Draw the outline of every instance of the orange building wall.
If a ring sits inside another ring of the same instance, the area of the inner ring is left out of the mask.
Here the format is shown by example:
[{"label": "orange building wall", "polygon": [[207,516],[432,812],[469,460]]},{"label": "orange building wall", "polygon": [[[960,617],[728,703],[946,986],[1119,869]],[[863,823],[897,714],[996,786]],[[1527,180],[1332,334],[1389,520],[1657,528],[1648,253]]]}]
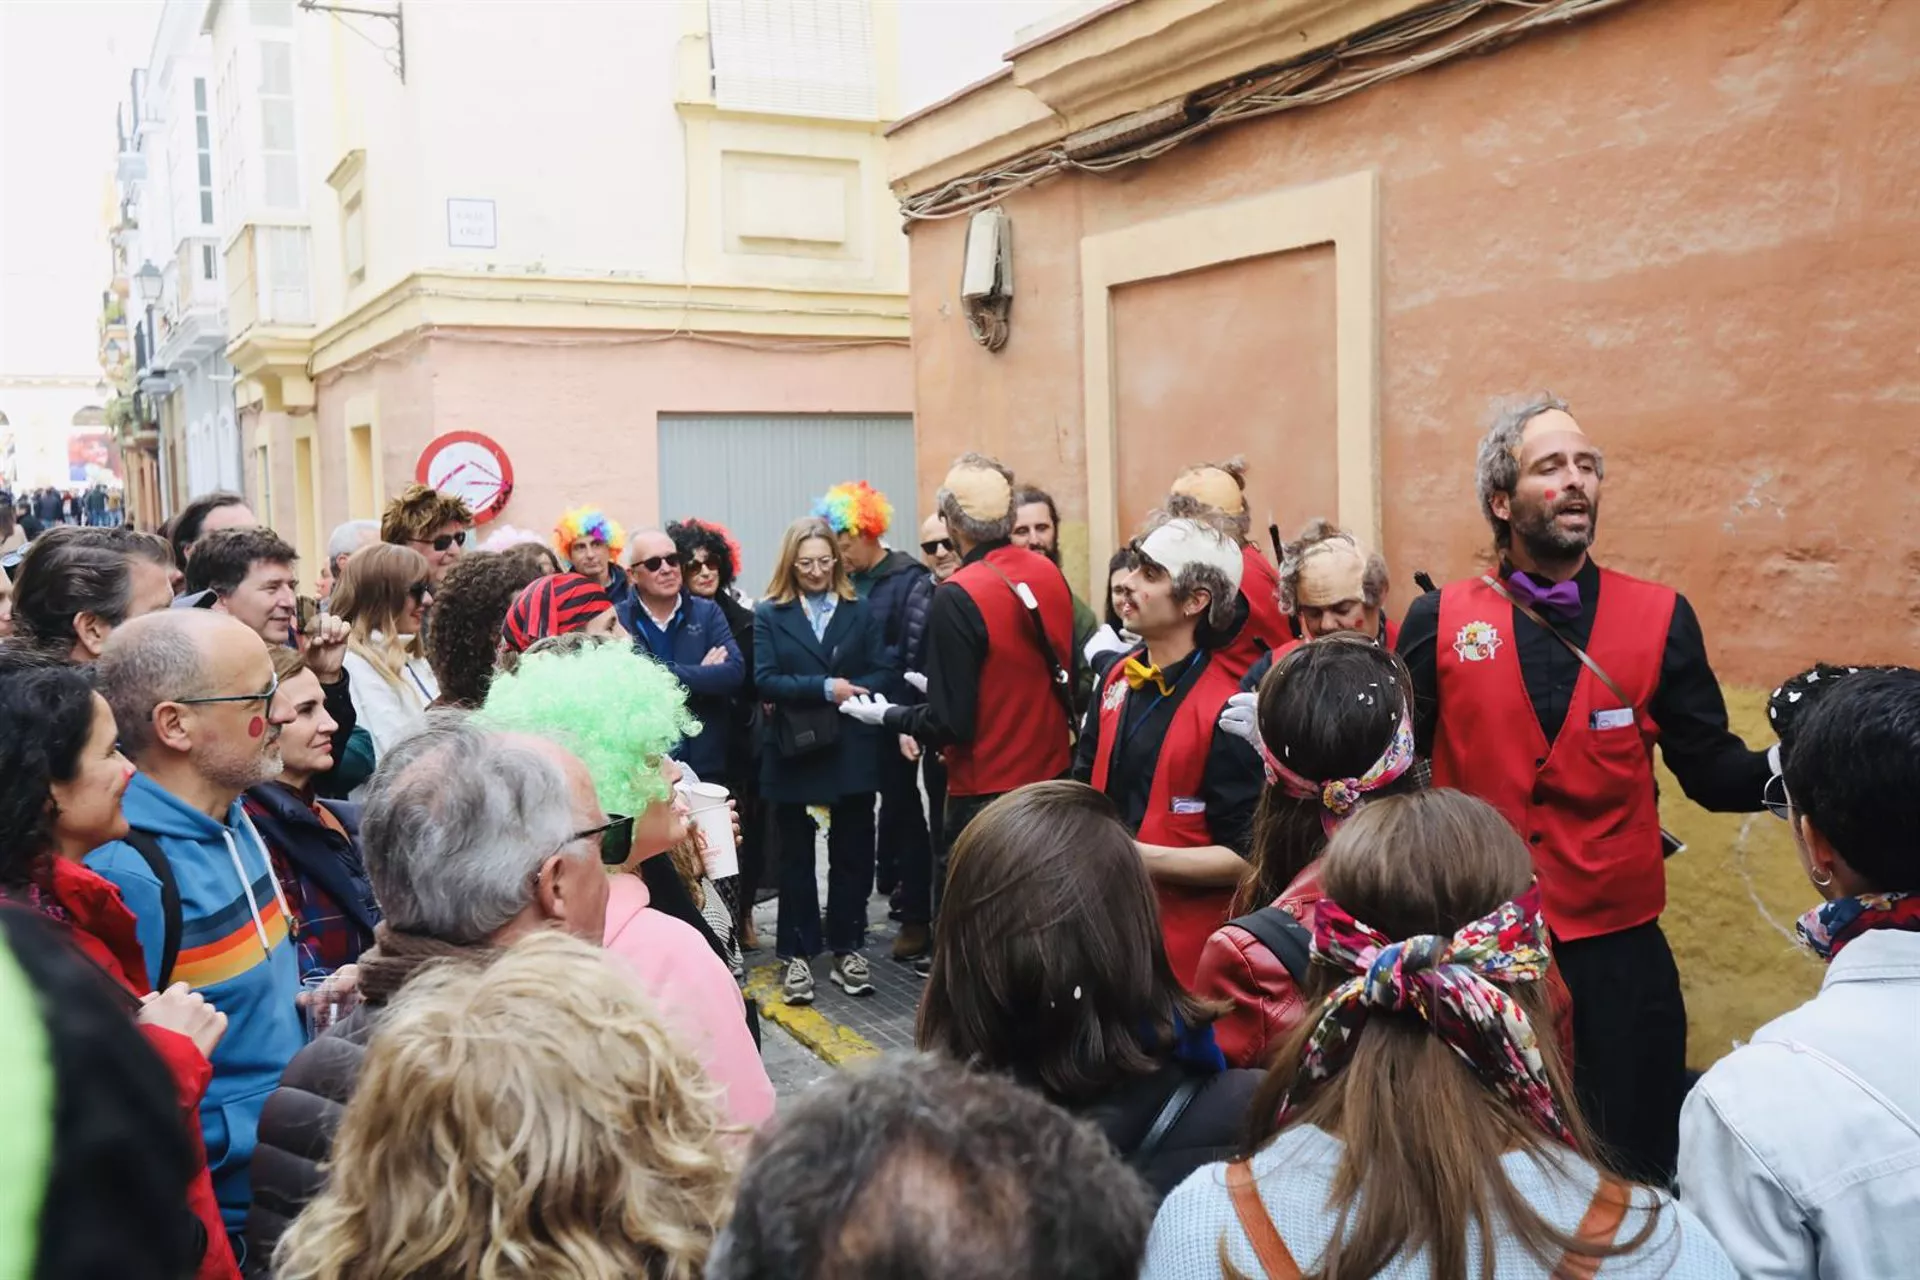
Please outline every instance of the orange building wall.
[{"label": "orange building wall", "polygon": [[[1087,514],[1080,239],[1171,215],[1372,169],[1379,176],[1379,482],[1395,613],[1405,609],[1416,567],[1443,579],[1476,569],[1489,541],[1473,492],[1474,447],[1496,397],[1546,387],[1567,398],[1609,457],[1597,555],[1607,564],[1674,584],[1696,604],[1740,734],[1765,744],[1764,690],[1815,659],[1914,662],[1920,644],[1920,74],[1920,6],[1896,2],[1784,6],[1759,0],[1645,2],[1314,108],[1240,125],[1109,175],[1060,178],[1009,198],[1016,286],[1010,342],[996,355],[971,342],[956,302],[965,219],[912,225],[912,309],[921,478],[930,489],[955,452],[982,447],[1057,496],[1069,562],[1084,582]],[[1123,537],[1182,462],[1247,453],[1256,523],[1273,509],[1285,530],[1333,509],[1331,340],[1325,246],[1114,290],[1112,321],[1117,428],[1116,485]],[[1691,1058],[1701,1066],[1813,991],[1820,969],[1792,947],[1791,920],[1814,902],[1782,825],[1765,816],[1706,815],[1664,777],[1663,817],[1691,846],[1671,862],[1668,917],[1693,1016]]]}]

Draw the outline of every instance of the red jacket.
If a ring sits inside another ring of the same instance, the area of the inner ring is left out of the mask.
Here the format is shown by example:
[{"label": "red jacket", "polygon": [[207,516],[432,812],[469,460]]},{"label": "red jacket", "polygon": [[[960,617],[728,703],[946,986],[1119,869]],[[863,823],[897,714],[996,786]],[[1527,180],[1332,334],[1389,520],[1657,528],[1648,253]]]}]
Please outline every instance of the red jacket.
[{"label": "red jacket", "polygon": [[[52,864],[52,896],[73,918],[68,933],[76,948],[135,998],[150,992],[145,959],[135,931],[135,921],[114,885],[76,861],[56,857]],[[188,1205],[205,1227],[208,1243],[196,1275],[199,1280],[239,1280],[240,1272],[231,1251],[206,1164],[199,1122],[199,1103],[212,1077],[212,1066],[189,1037],[156,1026],[142,1025],[141,1029],[175,1080],[177,1099],[200,1163],[188,1190]]]},{"label": "red jacket", "polygon": [[[1309,1014],[1302,995],[1278,957],[1246,931],[1230,924],[1219,928],[1205,943],[1192,992],[1205,1001],[1230,1001],[1233,1007],[1213,1023],[1214,1036],[1229,1066],[1263,1068]],[[1324,892],[1320,884],[1320,864],[1317,859],[1301,872],[1272,904],[1294,916],[1311,933]],[[1565,1063],[1570,1071],[1573,1061],[1572,997],[1556,965],[1549,967],[1547,982],[1556,1033]]]}]

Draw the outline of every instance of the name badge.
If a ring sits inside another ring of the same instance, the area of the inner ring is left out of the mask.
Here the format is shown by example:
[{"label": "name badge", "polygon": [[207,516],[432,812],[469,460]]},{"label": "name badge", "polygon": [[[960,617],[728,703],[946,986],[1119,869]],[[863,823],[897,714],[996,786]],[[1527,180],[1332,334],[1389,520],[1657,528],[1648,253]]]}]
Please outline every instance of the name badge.
[{"label": "name badge", "polygon": [[1203,814],[1206,810],[1206,804],[1204,800],[1198,797],[1173,797],[1171,804],[1171,813],[1178,815],[1188,815]]},{"label": "name badge", "polygon": [[1630,727],[1636,722],[1632,708],[1620,708],[1592,712],[1590,726],[1593,731],[1602,731]]}]

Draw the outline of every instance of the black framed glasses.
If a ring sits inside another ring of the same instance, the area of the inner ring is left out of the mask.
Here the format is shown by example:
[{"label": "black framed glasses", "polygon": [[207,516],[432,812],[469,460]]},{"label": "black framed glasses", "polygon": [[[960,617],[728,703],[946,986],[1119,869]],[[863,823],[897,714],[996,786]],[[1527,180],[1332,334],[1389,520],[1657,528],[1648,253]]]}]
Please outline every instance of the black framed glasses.
[{"label": "black framed glasses", "polygon": [[1767,811],[1775,817],[1784,821],[1789,821],[1791,817],[1791,805],[1782,774],[1776,773],[1770,776],[1763,790],[1763,805]]},{"label": "black framed glasses", "polygon": [[410,585],[408,589],[409,596],[416,605],[421,604],[431,595],[432,587],[431,582],[423,580]]},{"label": "black framed glasses", "polygon": [[440,535],[431,539],[416,539],[416,541],[430,545],[435,552],[444,553],[452,546],[464,546],[467,538],[466,530],[451,534]]},{"label": "black framed glasses", "polygon": [[179,705],[188,705],[237,704],[257,702],[270,705],[278,690],[280,682],[276,673],[265,690],[258,693],[239,695],[205,696],[173,699],[167,700]]},{"label": "black framed glasses", "polygon": [[920,546],[923,554],[931,556],[941,552],[954,552],[956,549],[952,538],[943,538],[935,540],[921,542]]},{"label": "black framed glasses", "polygon": [[609,821],[601,826],[574,833],[573,840],[581,840],[597,836],[600,859],[603,865],[616,866],[625,863],[632,849],[634,817],[623,815],[609,815]]},{"label": "black framed glasses", "polygon": [[677,552],[662,555],[647,557],[634,562],[637,566],[642,567],[649,572],[658,572],[663,566],[678,568],[681,564],[681,558]]}]

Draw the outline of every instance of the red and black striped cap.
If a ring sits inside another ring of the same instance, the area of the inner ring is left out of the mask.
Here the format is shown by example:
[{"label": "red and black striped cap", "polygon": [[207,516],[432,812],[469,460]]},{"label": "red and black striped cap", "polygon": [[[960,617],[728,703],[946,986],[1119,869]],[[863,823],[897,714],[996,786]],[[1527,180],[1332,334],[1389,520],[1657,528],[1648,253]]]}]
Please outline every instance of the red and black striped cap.
[{"label": "red and black striped cap", "polygon": [[504,638],[508,648],[522,653],[536,641],[547,637],[583,630],[593,620],[614,607],[605,590],[581,574],[564,573],[539,578],[523,589],[509,607],[504,626]]}]

